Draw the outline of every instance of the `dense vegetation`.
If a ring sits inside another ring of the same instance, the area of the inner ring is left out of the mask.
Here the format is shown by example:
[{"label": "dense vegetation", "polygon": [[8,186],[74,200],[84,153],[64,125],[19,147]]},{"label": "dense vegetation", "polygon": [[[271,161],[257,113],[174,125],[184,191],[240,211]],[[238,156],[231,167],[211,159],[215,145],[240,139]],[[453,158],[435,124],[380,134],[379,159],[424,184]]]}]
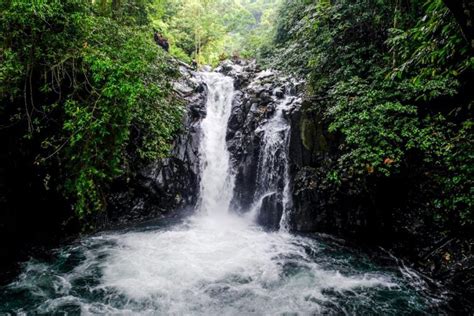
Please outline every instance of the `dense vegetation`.
[{"label": "dense vegetation", "polygon": [[[270,65],[293,72],[308,79],[308,100],[305,109],[306,114],[312,113],[326,126],[326,130],[339,138],[339,144],[335,159],[330,167],[323,170],[328,183],[335,192],[345,183],[354,182],[374,198],[383,189],[382,185],[387,179],[398,180],[399,185],[412,188],[411,201],[402,207],[399,212],[409,209],[444,232],[472,231],[474,222],[473,205],[473,186],[474,172],[472,108],[473,104],[474,66],[472,35],[441,0],[405,1],[346,0],[324,1],[292,1],[286,0],[280,9],[273,53],[263,61]],[[462,1],[455,5],[468,12],[469,3]]]},{"label": "dense vegetation", "polygon": [[273,36],[273,26],[280,0],[197,0],[160,0],[154,2],[152,18],[154,27],[168,38],[171,44],[171,54],[189,63],[194,59],[201,64],[207,64],[216,65],[219,61],[234,56],[248,58],[256,56],[262,47],[271,43]]},{"label": "dense vegetation", "polygon": [[77,216],[82,218],[88,214],[105,208],[104,195],[111,180],[129,169],[131,157],[154,158],[167,154],[174,133],[180,126],[181,108],[173,94],[170,80],[176,71],[163,51],[154,44],[144,1],[108,2],[93,3],[83,0],[53,1],[8,1],[1,2],[0,29],[0,104],[2,132],[10,144],[8,160],[24,162],[19,168],[35,165],[33,172],[46,191],[55,190],[72,204]]}]

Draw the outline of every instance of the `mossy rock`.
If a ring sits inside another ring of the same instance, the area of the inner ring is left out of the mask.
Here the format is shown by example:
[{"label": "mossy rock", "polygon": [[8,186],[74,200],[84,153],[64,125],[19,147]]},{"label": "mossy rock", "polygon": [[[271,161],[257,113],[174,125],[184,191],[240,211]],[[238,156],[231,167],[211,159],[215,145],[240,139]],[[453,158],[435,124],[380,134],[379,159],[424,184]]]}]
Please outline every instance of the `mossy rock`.
[{"label": "mossy rock", "polygon": [[303,114],[300,125],[301,134],[301,138],[303,146],[310,152],[317,151],[321,151],[325,152],[328,150],[328,146],[326,138],[323,131],[323,126],[319,117],[311,117],[305,114]]}]

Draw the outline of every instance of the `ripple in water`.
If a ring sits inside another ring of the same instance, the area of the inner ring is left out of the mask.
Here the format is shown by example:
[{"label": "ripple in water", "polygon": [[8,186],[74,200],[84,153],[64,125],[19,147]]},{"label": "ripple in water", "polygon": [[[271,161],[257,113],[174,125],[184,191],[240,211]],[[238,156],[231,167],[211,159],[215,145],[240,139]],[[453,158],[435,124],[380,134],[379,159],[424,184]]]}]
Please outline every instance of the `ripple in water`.
[{"label": "ripple in water", "polygon": [[227,315],[248,314],[265,315],[288,314],[355,314],[419,314],[428,313],[437,300],[414,288],[398,269],[376,267],[366,258],[317,239],[276,232],[266,232],[239,217],[229,216],[222,218],[197,216],[177,225],[149,230],[111,234],[84,239],[78,244],[61,249],[51,262],[29,261],[19,279],[1,290],[0,312],[54,313],[63,312],[91,314],[97,313],[124,314],[160,314]]}]

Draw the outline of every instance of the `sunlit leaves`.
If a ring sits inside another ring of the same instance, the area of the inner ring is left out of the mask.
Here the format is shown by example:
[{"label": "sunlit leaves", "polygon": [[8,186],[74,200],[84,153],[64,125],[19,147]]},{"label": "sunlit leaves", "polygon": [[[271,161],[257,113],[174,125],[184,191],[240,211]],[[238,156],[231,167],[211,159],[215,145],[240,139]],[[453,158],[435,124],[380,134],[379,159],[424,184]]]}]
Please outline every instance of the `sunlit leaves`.
[{"label": "sunlit leaves", "polygon": [[171,44],[171,54],[189,63],[194,59],[202,64],[216,65],[221,59],[235,55],[246,57],[254,57],[258,55],[261,47],[269,45],[273,37],[273,27],[276,17],[276,13],[280,0],[211,0],[207,1],[197,0],[163,0],[155,4],[156,13],[153,17],[153,25],[167,37]]}]

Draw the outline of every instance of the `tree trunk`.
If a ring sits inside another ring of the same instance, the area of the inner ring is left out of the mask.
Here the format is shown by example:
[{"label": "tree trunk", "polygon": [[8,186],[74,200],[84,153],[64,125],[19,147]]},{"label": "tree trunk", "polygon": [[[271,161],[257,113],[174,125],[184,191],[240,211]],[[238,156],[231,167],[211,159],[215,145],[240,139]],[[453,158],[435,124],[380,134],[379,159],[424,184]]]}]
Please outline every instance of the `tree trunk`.
[{"label": "tree trunk", "polygon": [[473,23],[474,13],[474,1],[470,0],[443,0],[446,5],[452,13],[460,27],[462,31],[464,37],[470,45],[471,49],[474,49],[474,27]]},{"label": "tree trunk", "polygon": [[107,0],[100,0],[100,8],[101,12],[105,12],[106,10],[107,4]]},{"label": "tree trunk", "polygon": [[121,6],[121,0],[112,0],[112,13],[113,17],[117,17]]}]

